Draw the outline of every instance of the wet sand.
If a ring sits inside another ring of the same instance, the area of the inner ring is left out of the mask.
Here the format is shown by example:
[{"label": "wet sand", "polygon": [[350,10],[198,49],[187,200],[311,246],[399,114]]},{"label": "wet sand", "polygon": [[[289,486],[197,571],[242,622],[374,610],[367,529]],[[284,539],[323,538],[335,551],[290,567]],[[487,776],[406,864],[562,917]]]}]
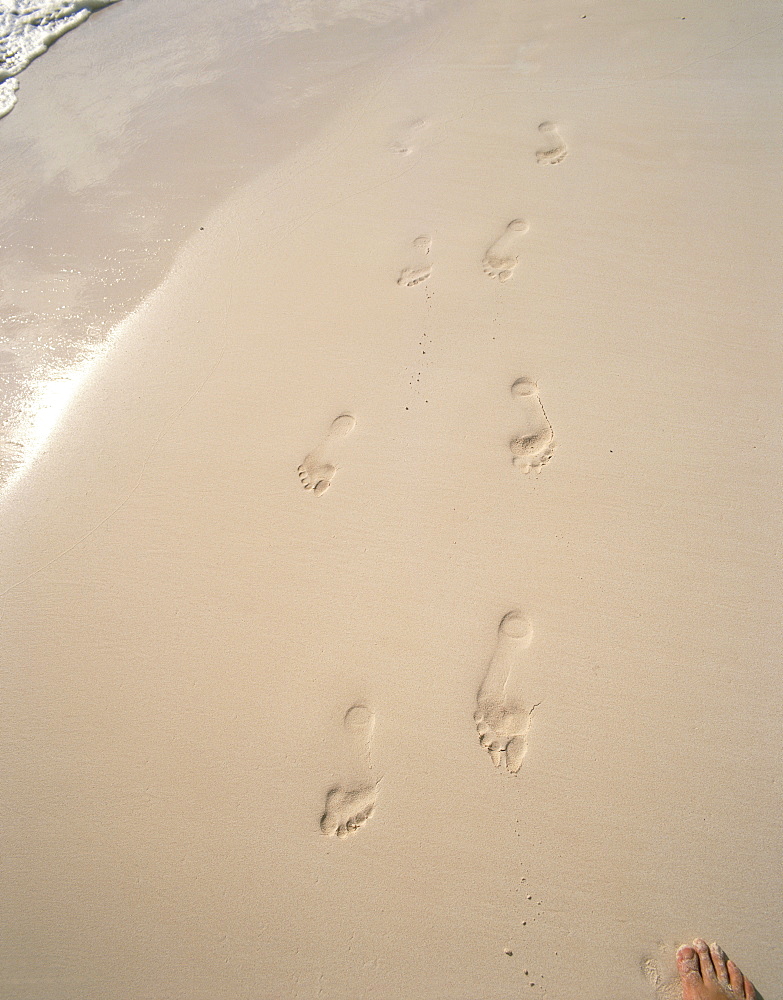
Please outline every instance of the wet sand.
[{"label": "wet sand", "polygon": [[[332,31],[357,58],[281,134],[280,154],[223,175],[199,217],[178,215],[181,237],[141,305],[115,326],[120,304],[96,337],[102,346],[2,493],[1,562],[5,793],[14,817],[6,835],[4,991],[17,998],[412,997],[671,997],[675,944],[698,935],[719,940],[769,998],[779,983],[783,919],[775,877],[781,848],[779,612],[780,358],[779,335],[779,103],[774,85],[781,30],[774,6],[658,4],[654,18],[627,4],[480,1],[376,27],[374,57],[362,61],[355,18],[293,39],[318,49]],[[0,127],[23,115],[29,76],[66,51],[70,35],[25,73],[18,106]],[[120,3],[71,35],[85,34],[131,6]]]}]

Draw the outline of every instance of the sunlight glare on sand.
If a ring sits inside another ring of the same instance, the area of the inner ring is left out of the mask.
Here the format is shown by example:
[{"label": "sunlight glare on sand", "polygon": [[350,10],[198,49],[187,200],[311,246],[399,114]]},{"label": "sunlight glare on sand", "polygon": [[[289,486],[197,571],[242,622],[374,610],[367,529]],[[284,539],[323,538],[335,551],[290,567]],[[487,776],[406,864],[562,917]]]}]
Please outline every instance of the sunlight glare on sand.
[{"label": "sunlight glare on sand", "polygon": [[13,429],[15,441],[20,453],[19,464],[2,487],[7,490],[21,480],[40,454],[90,373],[106,354],[116,339],[113,335],[101,344],[89,348],[89,354],[74,361],[69,368],[50,373],[44,378],[29,382],[29,396]]}]

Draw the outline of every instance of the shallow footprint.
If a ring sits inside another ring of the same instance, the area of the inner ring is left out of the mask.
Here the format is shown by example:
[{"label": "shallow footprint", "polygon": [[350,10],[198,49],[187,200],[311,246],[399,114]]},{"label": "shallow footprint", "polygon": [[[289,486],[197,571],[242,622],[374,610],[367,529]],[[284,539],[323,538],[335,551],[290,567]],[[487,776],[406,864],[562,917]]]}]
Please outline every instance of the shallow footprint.
[{"label": "shallow footprint", "polygon": [[538,473],[551,460],[555,448],[554,433],[540,400],[538,387],[532,379],[524,377],[515,381],[511,388],[512,394],[521,400],[524,407],[524,428],[521,434],[512,439],[509,446],[512,453],[514,466],[526,474],[533,469]]},{"label": "shallow footprint", "polygon": [[504,282],[511,278],[519,259],[517,247],[520,239],[529,229],[529,225],[525,220],[515,219],[509,223],[503,235],[487,250],[483,260],[484,273],[491,278]]},{"label": "shallow footprint", "polygon": [[432,272],[432,266],[426,266],[422,267],[404,268],[397,281],[397,284],[406,287],[412,287],[426,281],[430,276]]},{"label": "shallow footprint", "polygon": [[334,420],[323,442],[307,456],[298,468],[298,474],[303,487],[307,490],[312,490],[315,496],[321,496],[330,485],[337,469],[333,456],[340,440],[350,435],[356,426],[356,418],[350,414],[342,414]]},{"label": "shallow footprint", "polygon": [[518,773],[527,750],[527,735],[534,706],[528,711],[519,703],[507,696],[506,689],[511,672],[521,651],[529,647],[532,641],[533,633],[531,623],[517,611],[511,611],[503,618],[499,626],[497,646],[477,696],[477,707],[474,717],[481,744],[489,753],[494,765],[504,768],[513,774]]},{"label": "shallow footprint", "polygon": [[355,704],[348,709],[343,719],[343,726],[354,743],[353,750],[356,756],[356,765],[365,777],[353,785],[347,784],[334,787],[327,793],[325,810],[320,823],[321,832],[325,835],[343,838],[358,831],[372,815],[376,804],[380,782],[373,782],[368,778],[372,771],[371,749],[375,720],[375,713],[364,704]]},{"label": "shallow footprint", "polygon": [[[430,277],[433,268],[431,264],[424,264],[422,265],[416,265],[403,269],[397,281],[398,285],[405,287],[412,287],[424,282]],[[413,248],[424,256],[428,256],[432,246],[432,238],[427,235],[422,235],[413,240]]]},{"label": "shallow footprint", "polygon": [[682,991],[674,958],[677,948],[673,942],[667,943],[660,942],[658,946],[657,954],[653,956],[647,956],[641,960],[641,969],[651,989],[658,1000],[682,1000]]},{"label": "shallow footprint", "polygon": [[559,164],[568,154],[569,150],[559,134],[558,128],[556,124],[547,121],[540,124],[538,128],[541,133],[545,135],[547,142],[546,147],[537,151],[536,156],[537,161],[544,164],[551,165]]}]

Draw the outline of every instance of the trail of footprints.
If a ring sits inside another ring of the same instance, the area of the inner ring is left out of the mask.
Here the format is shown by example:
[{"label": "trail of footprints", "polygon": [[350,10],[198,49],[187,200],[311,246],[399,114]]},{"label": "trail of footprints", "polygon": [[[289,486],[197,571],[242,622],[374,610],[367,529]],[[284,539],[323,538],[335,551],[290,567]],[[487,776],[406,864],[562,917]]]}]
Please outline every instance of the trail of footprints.
[{"label": "trail of footprints", "polygon": [[[495,647],[477,695],[474,719],[480,743],[495,767],[516,776],[527,753],[532,717],[537,704],[526,707],[517,694],[516,672],[533,640],[533,625],[520,611],[508,612],[498,625]],[[375,715],[366,705],[358,703],[350,707],[343,718],[343,728],[352,745],[353,779],[332,787],[327,793],[320,827],[323,835],[343,839],[358,833],[374,813],[381,783],[373,778],[371,757]],[[509,444],[513,466],[524,473],[539,473],[555,454],[555,433],[544,409],[536,382],[525,375],[511,385],[511,394],[517,407],[517,426]],[[305,457],[297,470],[302,487],[321,497],[333,482],[343,442],[356,428],[356,417],[346,412],[334,419],[321,443]],[[514,275],[530,225],[522,218],[513,219],[486,251],[482,260],[484,274],[504,284]],[[397,285],[409,289],[425,283],[433,274],[431,235],[420,235],[411,242],[411,258],[397,278]],[[546,120],[538,126],[545,145],[535,153],[537,162],[547,166],[561,163],[570,152],[555,123]],[[399,155],[410,155],[412,137],[428,124],[419,120],[408,127],[407,139],[393,147]],[[647,974],[652,979],[653,963],[648,963]]]}]

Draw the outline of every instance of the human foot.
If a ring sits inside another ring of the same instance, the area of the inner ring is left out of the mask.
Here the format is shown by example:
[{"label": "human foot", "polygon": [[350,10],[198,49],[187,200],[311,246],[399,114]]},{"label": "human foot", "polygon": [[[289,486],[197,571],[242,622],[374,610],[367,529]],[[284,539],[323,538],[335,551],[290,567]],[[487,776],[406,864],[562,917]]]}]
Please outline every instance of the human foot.
[{"label": "human foot", "polygon": [[716,943],[709,946],[703,939],[696,939],[692,945],[684,945],[679,948],[677,954],[677,965],[682,984],[683,1000],[747,1000],[757,1000],[758,995],[751,981],[747,979],[733,961],[729,960],[721,948]]}]

